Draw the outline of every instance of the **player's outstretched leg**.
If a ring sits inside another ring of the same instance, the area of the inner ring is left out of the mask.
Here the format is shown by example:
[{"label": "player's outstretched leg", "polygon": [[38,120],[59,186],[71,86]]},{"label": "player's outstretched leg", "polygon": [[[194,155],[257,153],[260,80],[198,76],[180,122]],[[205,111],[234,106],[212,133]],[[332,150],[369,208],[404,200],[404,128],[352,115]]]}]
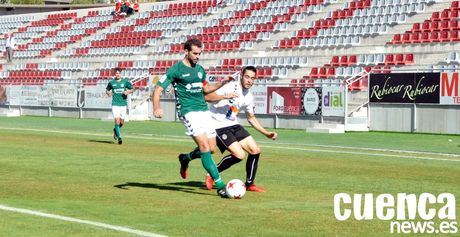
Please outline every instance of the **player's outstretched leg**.
[{"label": "player's outstretched leg", "polygon": [[178,158],[181,166],[180,169],[180,174],[183,179],[187,179],[188,175],[188,166],[190,161],[201,157],[201,153],[198,147],[196,147],[193,151],[189,153],[185,153],[179,154]]},{"label": "player's outstretched leg", "polygon": [[198,147],[197,146],[194,150],[188,153],[183,153],[178,156],[183,156],[183,157],[188,159],[190,161],[194,159],[201,158],[201,153]]},{"label": "player's outstretched leg", "polygon": [[188,165],[190,161],[186,154],[180,154],[178,157],[180,164],[180,174],[183,179],[187,179],[188,177]]},{"label": "player's outstretched leg", "polygon": [[222,172],[229,168],[235,164],[239,163],[242,160],[233,155],[234,154],[230,154],[222,158],[222,159],[217,165],[217,167],[220,174]]},{"label": "player's outstretched leg", "polygon": [[[220,173],[229,168],[233,165],[240,162],[242,160],[231,154],[226,156],[217,164],[217,165],[218,172]],[[206,188],[206,189],[210,190],[212,189],[214,184],[214,180],[212,178],[208,173],[205,180]]]},{"label": "player's outstretched leg", "polygon": [[259,192],[265,192],[266,190],[262,188],[255,185],[254,182],[257,171],[260,153],[256,154],[249,154],[248,157],[246,164],[246,172],[247,178],[245,184],[248,191]]},{"label": "player's outstretched leg", "polygon": [[218,189],[218,193],[221,197],[224,192],[226,196],[225,185],[225,184],[222,180],[215,164],[212,158],[211,152],[209,151],[207,152],[201,152],[201,158],[202,164],[205,169],[210,175],[214,181]]},{"label": "player's outstretched leg", "polygon": [[213,178],[208,174],[207,173],[205,180],[206,189],[209,190],[211,190],[213,188],[214,182]]}]

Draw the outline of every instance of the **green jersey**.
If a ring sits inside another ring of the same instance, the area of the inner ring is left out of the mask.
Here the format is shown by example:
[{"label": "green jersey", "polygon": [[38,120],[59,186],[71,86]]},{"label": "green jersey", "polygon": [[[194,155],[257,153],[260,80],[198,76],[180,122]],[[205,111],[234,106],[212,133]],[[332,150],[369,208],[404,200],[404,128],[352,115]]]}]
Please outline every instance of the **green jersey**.
[{"label": "green jersey", "polygon": [[196,111],[207,111],[208,107],[204,97],[203,87],[206,82],[206,74],[204,68],[200,65],[195,65],[195,67],[187,67],[181,60],[179,62],[173,65],[162,78],[158,81],[157,85],[165,89],[171,84],[172,84],[175,90],[176,105],[179,116],[183,116],[189,112]]},{"label": "green jersey", "polygon": [[112,91],[113,95],[112,96],[112,106],[127,106],[127,95],[124,95],[123,92],[130,89],[134,89],[130,81],[126,79],[122,79],[118,81],[114,79],[110,81],[109,82],[106,88],[107,91]]}]

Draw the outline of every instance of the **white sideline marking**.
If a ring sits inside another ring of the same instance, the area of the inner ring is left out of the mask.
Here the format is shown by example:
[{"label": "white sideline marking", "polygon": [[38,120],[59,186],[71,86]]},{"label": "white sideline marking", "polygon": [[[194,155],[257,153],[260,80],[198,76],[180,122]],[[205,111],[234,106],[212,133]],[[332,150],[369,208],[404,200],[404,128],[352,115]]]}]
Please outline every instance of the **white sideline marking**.
[{"label": "white sideline marking", "polygon": [[149,232],[133,229],[126,227],[118,226],[97,222],[68,217],[59,215],[51,214],[46,213],[27,209],[17,208],[7,206],[3,205],[0,205],[0,210],[2,210],[19,213],[38,216],[48,218],[61,220],[71,222],[78,223],[95,226],[107,229],[134,234],[139,236],[150,237],[164,237],[161,235]]},{"label": "white sideline marking", "polygon": [[[460,154],[447,153],[433,152],[420,151],[410,150],[403,150],[387,149],[381,148],[359,147],[350,146],[328,145],[318,144],[306,143],[302,144],[298,143],[280,142],[277,141],[276,144],[279,145],[287,145],[304,146],[323,147],[328,148],[351,149],[355,150],[378,151],[384,152],[403,153],[413,154],[430,155],[436,155],[445,156],[460,157]],[[184,139],[184,136],[169,135],[155,134],[147,134],[143,133],[139,134],[133,133],[132,134],[145,136],[152,137],[154,136],[159,137],[176,138],[180,139]],[[262,144],[273,144],[273,141],[257,141],[257,143]]]},{"label": "white sideline marking", "polygon": [[[344,146],[330,145],[312,144],[308,144],[288,143],[278,143],[276,144],[297,145],[301,145],[299,146],[305,145],[319,147],[331,148],[350,149],[360,150],[373,151],[389,152],[398,153],[418,154],[425,155],[436,155],[445,156],[460,157],[460,155],[456,154],[448,153],[428,152],[423,151],[405,150],[386,149],[382,148],[374,148],[362,147]],[[261,141],[257,143],[264,143],[268,144],[270,143],[265,141]]]},{"label": "white sideline marking", "polygon": [[296,150],[308,151],[319,152],[337,153],[346,154],[361,155],[378,156],[391,157],[404,158],[413,159],[432,160],[445,161],[460,162],[460,159],[447,159],[441,158],[425,157],[415,156],[397,155],[389,154],[371,153],[363,152],[343,151],[326,150],[318,149],[298,148],[283,147],[269,146],[261,146],[264,147],[277,149]]},{"label": "white sideline marking", "polygon": [[[364,155],[387,157],[392,157],[413,159],[430,160],[441,161],[460,162],[460,159],[448,159],[432,157],[410,156],[404,155],[386,154],[354,151],[332,150],[305,148],[288,147],[284,146],[260,145],[263,147],[285,150],[297,150],[317,152],[339,153],[343,154]],[[291,143],[281,143],[287,145],[314,146],[329,148],[354,149],[359,150],[365,150],[373,152],[377,151],[395,153],[402,153],[426,155],[436,155],[456,157],[460,157],[460,155],[447,153],[421,152],[415,151],[399,150],[367,148],[325,145],[316,145],[304,144],[306,145]],[[124,135],[124,137],[139,139],[167,141],[186,142],[192,142],[189,138],[179,136],[169,135],[143,134],[145,136]],[[110,136],[113,134],[97,133],[92,133],[71,131],[39,129],[23,128],[12,128],[0,127],[0,130],[11,130],[44,132],[64,134],[84,135],[93,136]]]}]

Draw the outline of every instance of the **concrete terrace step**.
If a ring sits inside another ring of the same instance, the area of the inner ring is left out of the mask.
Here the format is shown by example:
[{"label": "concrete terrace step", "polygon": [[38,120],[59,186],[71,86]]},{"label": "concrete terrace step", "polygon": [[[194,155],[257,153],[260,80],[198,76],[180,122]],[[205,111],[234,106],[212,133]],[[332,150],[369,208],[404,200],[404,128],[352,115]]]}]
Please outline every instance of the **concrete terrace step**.
[{"label": "concrete terrace step", "polygon": [[332,134],[339,133],[344,133],[345,131],[345,126],[342,124],[337,124],[319,123],[315,123],[312,128],[308,128],[305,130],[309,133],[328,133]]}]

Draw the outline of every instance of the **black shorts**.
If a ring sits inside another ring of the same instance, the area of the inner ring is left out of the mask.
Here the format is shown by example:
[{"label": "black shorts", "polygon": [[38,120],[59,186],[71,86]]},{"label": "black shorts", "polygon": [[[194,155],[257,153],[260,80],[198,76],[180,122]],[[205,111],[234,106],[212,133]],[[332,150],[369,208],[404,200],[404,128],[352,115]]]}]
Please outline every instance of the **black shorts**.
[{"label": "black shorts", "polygon": [[218,129],[216,129],[217,137],[216,139],[217,145],[219,149],[222,153],[226,150],[228,146],[235,142],[238,142],[250,136],[249,132],[243,127],[242,126],[238,124],[239,125],[235,125]]}]

